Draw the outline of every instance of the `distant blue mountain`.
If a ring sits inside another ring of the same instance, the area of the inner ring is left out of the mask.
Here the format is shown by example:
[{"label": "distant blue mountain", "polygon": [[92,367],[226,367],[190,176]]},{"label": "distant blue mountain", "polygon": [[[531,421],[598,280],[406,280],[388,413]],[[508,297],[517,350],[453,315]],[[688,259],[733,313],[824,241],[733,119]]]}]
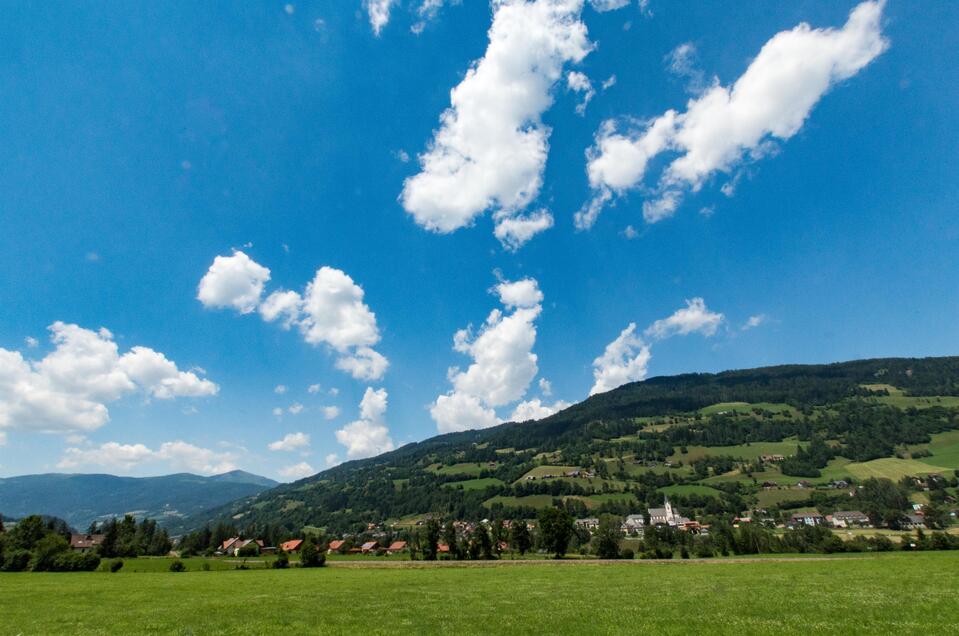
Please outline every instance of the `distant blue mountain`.
[{"label": "distant blue mountain", "polygon": [[139,517],[150,517],[165,525],[175,525],[182,517],[194,515],[237,499],[252,496],[278,485],[274,480],[241,471],[234,471],[209,477],[185,473],[143,478],[121,477],[105,474],[62,474],[56,473],[0,478],[0,513],[6,518],[20,518],[32,514],[42,514],[61,518],[82,531],[93,521],[129,513]]}]

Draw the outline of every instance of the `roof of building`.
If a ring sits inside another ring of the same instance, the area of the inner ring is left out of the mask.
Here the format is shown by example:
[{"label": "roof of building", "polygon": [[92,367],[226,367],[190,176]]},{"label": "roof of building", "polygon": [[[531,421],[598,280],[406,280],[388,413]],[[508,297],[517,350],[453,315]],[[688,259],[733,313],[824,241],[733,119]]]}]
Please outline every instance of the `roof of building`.
[{"label": "roof of building", "polygon": [[333,550],[337,550],[341,548],[345,543],[345,541],[343,540],[334,540],[329,543],[329,549]]},{"label": "roof of building", "polygon": [[293,540],[287,541],[280,544],[280,548],[285,552],[291,552],[296,550],[300,547],[304,540],[298,539]]},{"label": "roof of building", "polygon": [[378,542],[374,541],[370,541],[363,544],[362,543],[361,549],[366,550],[374,549],[375,548],[379,546]]},{"label": "roof of building", "polygon": [[389,545],[388,550],[392,551],[396,551],[405,549],[407,545],[407,541],[395,541]]},{"label": "roof of building", "polygon": [[93,548],[98,546],[103,543],[104,535],[102,534],[71,534],[70,545],[73,548]]}]

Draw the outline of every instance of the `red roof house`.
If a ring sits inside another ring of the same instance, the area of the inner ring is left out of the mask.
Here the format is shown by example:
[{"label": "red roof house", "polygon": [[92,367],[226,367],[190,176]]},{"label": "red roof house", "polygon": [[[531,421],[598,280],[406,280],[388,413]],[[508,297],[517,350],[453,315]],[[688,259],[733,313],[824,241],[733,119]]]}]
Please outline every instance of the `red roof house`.
[{"label": "red roof house", "polygon": [[387,554],[394,554],[405,551],[407,548],[407,541],[393,541],[387,549]]},{"label": "red roof house", "polygon": [[304,540],[298,539],[291,540],[281,543],[280,547],[284,552],[291,553],[297,552]]},{"label": "red roof house", "polygon": [[345,542],[344,540],[334,540],[329,543],[328,553],[332,554],[341,552],[344,548]]}]

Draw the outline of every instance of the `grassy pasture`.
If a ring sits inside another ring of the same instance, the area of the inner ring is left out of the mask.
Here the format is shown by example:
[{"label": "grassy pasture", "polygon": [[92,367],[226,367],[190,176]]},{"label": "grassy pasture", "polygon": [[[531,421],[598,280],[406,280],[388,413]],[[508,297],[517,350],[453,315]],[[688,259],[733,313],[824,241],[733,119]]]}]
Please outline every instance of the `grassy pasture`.
[{"label": "grassy pasture", "polygon": [[445,466],[438,464],[430,465],[427,470],[439,475],[460,475],[477,477],[485,470],[495,470],[498,464],[491,466],[485,463],[459,463],[451,465]]},{"label": "grassy pasture", "polygon": [[518,483],[530,476],[538,478],[541,478],[546,475],[552,475],[555,477],[561,477],[564,473],[579,470],[581,468],[577,466],[549,465],[541,465],[535,467],[521,477],[517,482]]},{"label": "grassy pasture", "polygon": [[695,495],[719,497],[721,492],[708,486],[693,484],[683,484],[681,485],[672,485],[658,489],[667,495]]},{"label": "grassy pasture", "polygon": [[497,478],[477,478],[479,479],[464,480],[462,481],[450,482],[443,484],[443,487],[448,488],[461,488],[466,491],[477,490],[483,490],[490,487],[505,485],[503,481]]},{"label": "grassy pasture", "polygon": [[886,391],[891,396],[900,396],[904,395],[904,391],[892,385],[879,383],[873,384],[862,384],[860,386],[868,391],[877,392]]},{"label": "grassy pasture", "polygon": [[959,431],[950,431],[933,435],[930,443],[910,447],[910,450],[924,449],[928,450],[932,453],[931,457],[916,458],[920,461],[931,465],[953,469],[959,469]]},{"label": "grassy pasture", "polygon": [[959,397],[952,396],[913,397],[902,395],[892,395],[888,396],[879,396],[867,398],[878,403],[905,409],[914,407],[918,409],[929,408],[936,406],[947,408],[959,408]]},{"label": "grassy pasture", "polygon": [[529,562],[478,567],[421,567],[351,568],[346,564],[315,570],[146,573],[0,574],[0,598],[11,599],[0,614],[0,633],[19,634],[331,634],[438,633],[463,634],[581,634],[604,633],[710,634],[907,633],[956,633],[959,629],[959,553],[900,553],[849,558],[762,559],[595,564]]},{"label": "grassy pasture", "polygon": [[757,409],[773,413],[780,414],[788,412],[794,416],[797,412],[792,406],[782,403],[774,403],[762,402],[758,403],[736,402],[726,402],[724,403],[719,403],[702,408],[698,411],[704,415],[713,415],[723,413],[749,413]]},{"label": "grassy pasture", "polygon": [[790,456],[795,454],[798,446],[807,447],[809,442],[799,441],[793,438],[778,442],[758,442],[733,446],[688,446],[686,455],[676,451],[669,459],[675,461],[692,462],[707,456],[727,456],[747,460],[754,460],[763,455],[778,455]]},{"label": "grassy pasture", "polygon": [[861,480],[873,477],[890,479],[897,482],[901,477],[932,473],[939,473],[946,474],[951,471],[943,467],[931,465],[918,460],[893,458],[882,458],[865,462],[848,464],[845,468],[851,474]]}]

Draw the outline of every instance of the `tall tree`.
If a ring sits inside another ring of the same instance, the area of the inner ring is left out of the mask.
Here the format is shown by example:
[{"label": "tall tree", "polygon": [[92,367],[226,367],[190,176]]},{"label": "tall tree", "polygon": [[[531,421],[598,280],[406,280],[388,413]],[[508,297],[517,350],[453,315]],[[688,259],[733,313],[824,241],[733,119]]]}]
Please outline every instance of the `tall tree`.
[{"label": "tall tree", "polygon": [[542,545],[548,552],[553,554],[555,558],[561,558],[566,554],[573,531],[573,518],[565,509],[557,507],[550,507],[541,511],[539,515],[539,526]]},{"label": "tall tree", "polygon": [[511,524],[510,535],[510,545],[513,550],[523,555],[532,547],[532,539],[530,534],[529,527],[525,520],[521,519],[517,519]]},{"label": "tall tree", "polygon": [[620,523],[619,519],[611,515],[604,515],[600,517],[599,526],[593,538],[594,548],[595,552],[600,559],[617,559],[620,555],[620,541],[623,537],[620,527]]},{"label": "tall tree", "polygon": [[424,560],[434,561],[437,557],[438,544],[440,536],[440,527],[439,523],[436,519],[430,518],[426,523],[423,534],[423,543],[421,546]]}]

